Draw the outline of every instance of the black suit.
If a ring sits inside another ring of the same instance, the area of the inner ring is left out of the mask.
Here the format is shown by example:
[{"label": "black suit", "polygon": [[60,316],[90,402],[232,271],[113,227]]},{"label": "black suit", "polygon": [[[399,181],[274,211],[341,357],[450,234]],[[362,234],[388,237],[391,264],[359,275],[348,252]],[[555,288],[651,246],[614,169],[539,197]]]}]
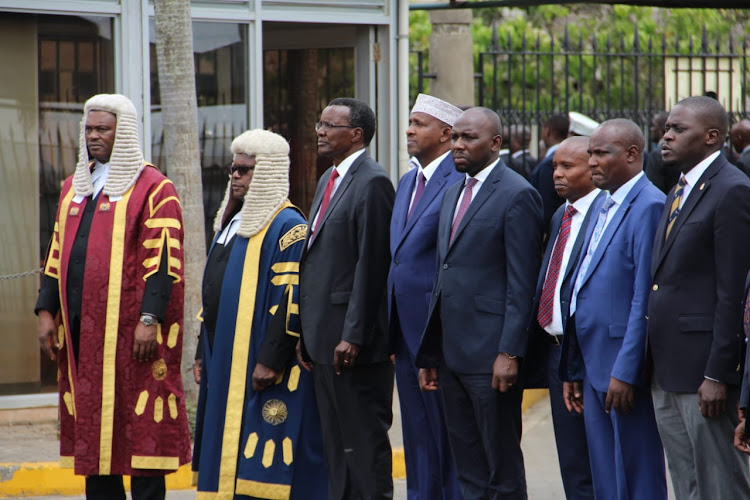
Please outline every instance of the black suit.
[{"label": "black suit", "polygon": [[523,178],[500,161],[481,184],[457,229],[452,244],[450,238],[455,209],[464,187],[463,181],[446,190],[440,211],[437,245],[438,272],[433,290],[427,324],[416,359],[417,367],[438,368],[449,438],[459,477],[459,484],[464,498],[526,498],[526,486],[520,442],[521,432],[521,388],[516,386],[503,394],[491,388],[493,364],[499,353],[523,357],[526,352],[528,327],[541,250],[541,201],[537,193]]},{"label": "black suit", "polygon": [[[393,369],[388,353],[386,282],[390,262],[389,245],[389,227],[395,194],[393,185],[381,166],[364,152],[353,163],[334,192],[325,214],[320,215],[313,235],[311,223],[300,264],[300,315],[304,352],[312,360],[317,402],[321,418],[326,458],[329,474],[329,491],[332,499],[390,498],[392,494],[391,451],[387,433],[392,419]],[[343,367],[341,375],[336,375],[332,364],[334,349],[342,339],[361,347],[353,367]],[[321,205],[324,190],[333,169],[329,168],[319,180],[310,213],[313,221]]]},{"label": "black suit", "polygon": [[[743,465],[732,445],[734,427],[737,423],[736,407],[744,342],[742,327],[745,276],[750,266],[750,180],[720,154],[693,186],[666,240],[667,219],[675,193],[674,189],[669,193],[655,239],[651,267],[653,283],[648,305],[648,336],[653,360],[655,380],[653,396],[656,415],[677,496],[692,489],[696,482],[700,498],[750,498],[750,485],[746,457]],[[705,377],[727,384],[727,411],[720,417],[704,418],[698,414],[697,391]],[[675,408],[682,409],[680,415],[674,416]]]}]

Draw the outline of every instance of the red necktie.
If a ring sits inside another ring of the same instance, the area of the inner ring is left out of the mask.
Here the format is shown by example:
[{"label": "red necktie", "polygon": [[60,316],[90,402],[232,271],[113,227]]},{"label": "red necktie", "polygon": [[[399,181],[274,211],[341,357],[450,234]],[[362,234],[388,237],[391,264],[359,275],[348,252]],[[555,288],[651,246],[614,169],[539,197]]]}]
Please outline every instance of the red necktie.
[{"label": "red necktie", "polygon": [[470,177],[466,182],[462,199],[452,226],[450,241],[452,243],[457,229],[469,206],[472,200],[473,192],[473,187],[478,183],[477,179]]},{"label": "red necktie", "polygon": [[412,214],[414,209],[418,202],[419,198],[420,198],[425,187],[426,182],[426,178],[423,173],[419,173],[418,182],[415,195],[408,213],[407,216],[407,222]]},{"label": "red necktie", "polygon": [[537,317],[540,326],[545,327],[551,323],[553,319],[554,296],[566,244],[570,232],[572,217],[576,213],[576,209],[570,204],[565,211],[563,217],[551,258],[549,262],[547,275],[543,287]]},{"label": "red necktie", "polygon": [[331,174],[327,183],[323,194],[323,198],[320,206],[317,219],[315,221],[315,225],[312,232],[314,233],[317,229],[317,227],[320,223],[329,205],[335,181],[339,176],[338,169],[334,168]]}]

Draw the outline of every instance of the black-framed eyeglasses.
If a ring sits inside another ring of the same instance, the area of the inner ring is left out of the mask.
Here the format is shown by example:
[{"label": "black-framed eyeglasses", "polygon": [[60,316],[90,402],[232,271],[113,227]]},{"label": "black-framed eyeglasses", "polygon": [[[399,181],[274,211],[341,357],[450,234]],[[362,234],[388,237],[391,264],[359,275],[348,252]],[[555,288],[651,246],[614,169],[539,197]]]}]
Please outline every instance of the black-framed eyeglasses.
[{"label": "black-framed eyeglasses", "polygon": [[236,171],[241,175],[239,176],[244,176],[248,174],[248,172],[253,171],[255,167],[251,167],[242,165],[231,164],[227,166],[227,171],[231,177]]},{"label": "black-framed eyeglasses", "polygon": [[338,128],[358,128],[357,126],[349,125],[341,125],[333,124],[329,122],[324,122],[318,121],[315,125],[315,130],[318,131],[322,130],[326,132],[330,131],[331,129]]}]

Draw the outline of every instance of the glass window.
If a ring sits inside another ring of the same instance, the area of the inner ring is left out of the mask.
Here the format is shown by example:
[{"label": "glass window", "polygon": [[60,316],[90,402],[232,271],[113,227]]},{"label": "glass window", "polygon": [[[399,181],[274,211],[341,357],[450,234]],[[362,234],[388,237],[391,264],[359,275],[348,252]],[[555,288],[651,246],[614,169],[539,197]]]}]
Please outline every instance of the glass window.
[{"label": "glass window", "polygon": [[[231,163],[232,157],[230,149],[232,139],[247,129],[247,37],[248,25],[237,23],[205,22],[193,22],[193,41],[198,109],[198,119],[204,200],[205,224],[207,243],[212,240],[214,216],[223,198],[228,178],[224,167]],[[151,19],[150,27],[151,109],[152,131],[152,161],[163,169],[166,163],[163,157],[163,130],[161,118],[161,96],[159,86],[154,23]]]},{"label": "glass window", "polygon": [[94,94],[113,91],[113,67],[112,22],[111,18],[17,14],[4,13],[0,18],[0,62],[3,68],[13,68],[0,78],[0,172],[5,180],[0,185],[0,222],[3,234],[15,243],[4,246],[0,256],[0,333],[5,346],[0,351],[0,394],[30,393],[56,390],[57,363],[41,358],[36,335],[36,320],[31,311],[36,300],[40,277],[36,274],[7,278],[11,275],[37,269],[41,266],[52,231],[62,181],[74,171],[78,152],[78,130],[84,101]]}]

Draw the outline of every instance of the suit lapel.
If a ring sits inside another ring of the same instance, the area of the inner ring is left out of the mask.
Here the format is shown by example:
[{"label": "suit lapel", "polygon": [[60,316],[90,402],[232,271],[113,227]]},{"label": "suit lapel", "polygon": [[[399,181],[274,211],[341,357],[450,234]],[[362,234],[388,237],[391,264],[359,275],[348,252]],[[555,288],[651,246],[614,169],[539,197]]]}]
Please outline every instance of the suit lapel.
[{"label": "suit lapel", "polygon": [[[317,221],[315,233],[318,234],[322,229],[325,223],[334,211],[339,200],[342,198],[352,181],[353,177],[360,166],[368,157],[366,152],[363,153],[356,159],[342,179],[340,185],[336,189],[326,210],[325,214],[321,214],[318,221]],[[322,193],[319,200],[317,200],[316,213],[322,201]],[[310,244],[310,246],[315,244],[316,235]],[[326,178],[326,182],[328,182],[328,178]]]},{"label": "suit lapel", "polygon": [[[404,216],[405,226],[402,224],[403,229],[399,243],[403,242],[407,235],[427,208],[441,191],[447,182],[447,177],[451,174],[453,167],[452,159],[449,152],[449,156],[442,161],[430,179],[425,186],[424,190],[410,218],[406,220],[409,208],[408,203],[411,199],[410,195],[407,199],[407,204]],[[412,192],[416,181],[416,173],[415,180],[411,182]]]},{"label": "suit lapel", "polygon": [[499,182],[501,179],[506,167],[502,162],[498,162],[491,172],[487,179],[480,185],[477,194],[475,195],[457,229],[454,238],[454,242],[458,239],[465,228],[477,212],[495,190],[495,183]]},{"label": "suit lapel", "polygon": [[391,228],[392,236],[396,235],[395,245],[392,250],[395,252],[405,235],[405,226],[412,194],[414,190],[418,168],[415,168],[406,173],[402,182],[404,187],[401,191],[397,193],[393,211]]},{"label": "suit lapel", "polygon": [[458,200],[463,189],[464,179],[446,192],[440,219],[438,239],[438,244],[442,250],[441,254],[445,257],[450,247],[450,236],[452,224],[452,217],[455,212]]},{"label": "suit lapel", "polygon": [[644,174],[632,188],[620,206],[618,206],[600,239],[583,280],[582,287],[596,268],[603,256],[616,231],[627,213],[632,202],[649,181]]},{"label": "suit lapel", "polygon": [[[565,271],[564,270],[563,282],[569,279],[571,275],[577,266],[580,255],[592,217],[594,217],[594,208],[601,199],[607,195],[604,191],[600,191],[591,204],[585,216],[576,239],[573,245]],[[598,210],[596,214],[598,217]]]},{"label": "suit lapel", "polygon": [[674,222],[674,224],[668,238],[664,239],[666,232],[666,219],[669,215],[669,209],[674,198],[674,190],[670,193],[666,210],[666,216],[662,218],[663,226],[660,222],[659,231],[656,236],[662,240],[661,246],[655,266],[652,265],[652,274],[654,273],[673,244],[680,230],[690,216],[693,211],[710,187],[712,177],[715,175],[725,166],[726,160],[719,161],[725,159],[720,154],[698,180],[691,190],[688,197]]}]

